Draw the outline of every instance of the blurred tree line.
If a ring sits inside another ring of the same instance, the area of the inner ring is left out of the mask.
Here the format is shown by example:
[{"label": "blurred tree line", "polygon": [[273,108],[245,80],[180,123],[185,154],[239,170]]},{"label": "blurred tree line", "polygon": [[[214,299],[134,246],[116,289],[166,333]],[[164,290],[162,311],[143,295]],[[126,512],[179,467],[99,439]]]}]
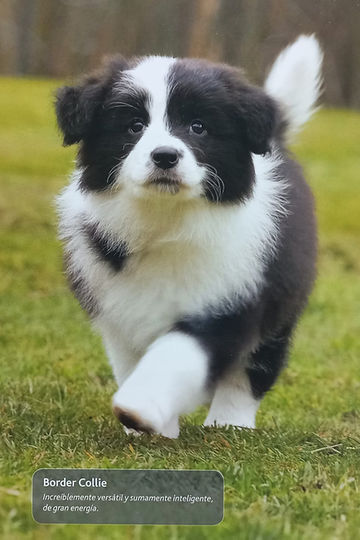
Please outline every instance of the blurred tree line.
[{"label": "blurred tree line", "polygon": [[98,65],[104,55],[116,52],[129,56],[153,53],[180,56],[198,56],[243,66],[252,82],[262,83],[267,68],[280,50],[300,33],[317,33],[325,51],[325,101],[333,105],[360,107],[360,0],[68,0],[0,0],[0,73],[7,74],[65,77],[87,71]]}]

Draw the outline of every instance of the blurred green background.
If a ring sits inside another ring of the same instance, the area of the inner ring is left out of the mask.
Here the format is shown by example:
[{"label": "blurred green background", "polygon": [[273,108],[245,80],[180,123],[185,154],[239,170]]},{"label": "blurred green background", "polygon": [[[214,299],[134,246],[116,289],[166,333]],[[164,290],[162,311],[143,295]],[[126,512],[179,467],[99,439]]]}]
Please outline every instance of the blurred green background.
[{"label": "blurred green background", "polygon": [[254,82],[262,82],[264,72],[277,53],[301,33],[316,34],[326,52],[324,70],[326,85],[323,101],[332,105],[360,108],[360,0],[246,0],[1,0],[0,5],[0,74],[37,75],[63,78],[96,68],[104,54],[121,53],[125,56],[136,56],[146,54],[162,54],[174,56],[203,57],[242,66]]}]

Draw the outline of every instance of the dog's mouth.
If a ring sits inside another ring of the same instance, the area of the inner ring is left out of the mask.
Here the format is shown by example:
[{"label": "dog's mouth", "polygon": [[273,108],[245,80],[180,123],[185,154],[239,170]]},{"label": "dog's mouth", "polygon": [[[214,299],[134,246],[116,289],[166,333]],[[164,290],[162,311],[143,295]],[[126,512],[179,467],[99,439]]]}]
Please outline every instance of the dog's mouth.
[{"label": "dog's mouth", "polygon": [[183,185],[180,179],[175,177],[167,176],[161,176],[157,177],[151,178],[146,182],[146,186],[151,187],[156,187],[159,191],[174,194],[178,193]]},{"label": "dog's mouth", "polygon": [[169,186],[176,185],[180,185],[180,180],[171,178],[166,176],[162,176],[149,181],[152,183],[156,185],[164,185]]}]

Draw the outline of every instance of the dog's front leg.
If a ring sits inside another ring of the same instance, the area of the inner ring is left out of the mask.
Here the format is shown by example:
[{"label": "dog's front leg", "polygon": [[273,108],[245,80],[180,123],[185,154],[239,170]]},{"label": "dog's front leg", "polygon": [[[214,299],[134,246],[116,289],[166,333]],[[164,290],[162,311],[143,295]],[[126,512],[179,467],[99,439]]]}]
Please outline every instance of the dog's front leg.
[{"label": "dog's front leg", "polygon": [[114,413],[125,426],[141,431],[162,434],[167,437],[176,438],[179,433],[178,419],[180,414],[188,412],[192,410],[206,399],[206,382],[208,374],[208,356],[194,337],[175,331],[157,339],[149,348],[129,377],[115,394],[113,400]]}]

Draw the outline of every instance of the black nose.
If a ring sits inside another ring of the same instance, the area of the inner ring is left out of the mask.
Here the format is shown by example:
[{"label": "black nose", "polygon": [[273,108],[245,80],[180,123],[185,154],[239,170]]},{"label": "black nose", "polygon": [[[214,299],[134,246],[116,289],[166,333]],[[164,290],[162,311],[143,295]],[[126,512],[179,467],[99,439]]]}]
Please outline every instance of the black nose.
[{"label": "black nose", "polygon": [[153,161],[159,168],[164,169],[168,169],[174,167],[178,163],[179,159],[179,153],[175,148],[164,146],[156,148],[151,154],[151,157]]}]

